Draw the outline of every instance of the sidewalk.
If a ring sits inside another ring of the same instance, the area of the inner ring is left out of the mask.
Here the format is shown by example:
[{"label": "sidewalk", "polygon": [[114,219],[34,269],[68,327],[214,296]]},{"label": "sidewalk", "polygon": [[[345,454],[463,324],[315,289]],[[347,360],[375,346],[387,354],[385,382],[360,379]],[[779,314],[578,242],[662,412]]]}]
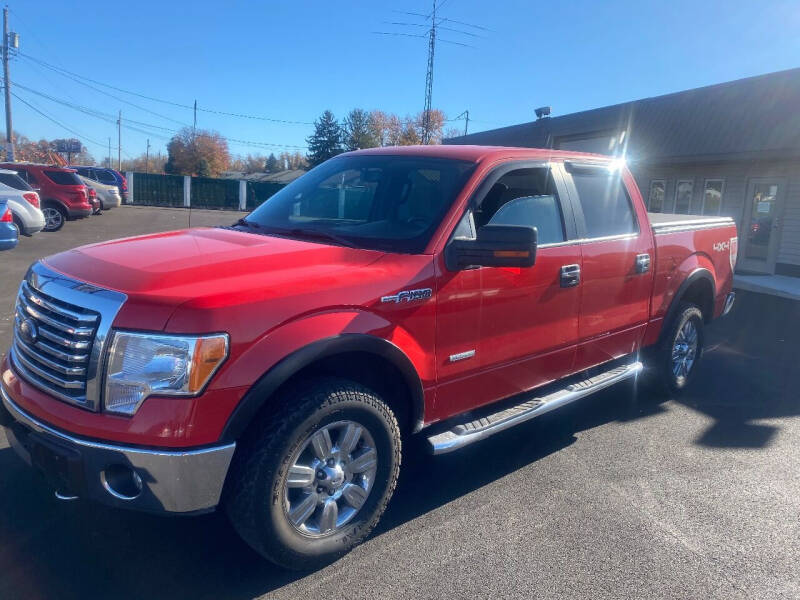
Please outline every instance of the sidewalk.
[{"label": "sidewalk", "polygon": [[793,300],[800,300],[800,278],[778,275],[747,275],[735,274],[733,285],[734,289],[766,294]]}]

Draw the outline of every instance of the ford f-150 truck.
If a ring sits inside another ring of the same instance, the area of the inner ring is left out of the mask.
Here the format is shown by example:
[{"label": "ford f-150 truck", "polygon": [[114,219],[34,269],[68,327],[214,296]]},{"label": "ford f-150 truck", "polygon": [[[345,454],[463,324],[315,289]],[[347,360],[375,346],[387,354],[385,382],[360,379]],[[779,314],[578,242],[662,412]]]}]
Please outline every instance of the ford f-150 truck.
[{"label": "ford f-150 truck", "polygon": [[730,218],[649,214],[626,164],[608,157],[550,150],[465,146],[369,149],[340,155],[315,168],[230,227],[190,229],[93,244],[52,256],[32,265],[18,291],[13,344],[2,364],[2,421],[11,444],[24,459],[49,477],[60,499],[86,498],[118,507],[173,514],[196,514],[223,507],[239,534],[265,557],[288,568],[310,568],[329,562],[366,538],[387,506],[398,476],[403,441],[413,434],[425,436],[434,454],[451,452],[616,383],[650,374],[673,394],[684,388],[698,370],[705,324],[729,311],[738,235]]}]

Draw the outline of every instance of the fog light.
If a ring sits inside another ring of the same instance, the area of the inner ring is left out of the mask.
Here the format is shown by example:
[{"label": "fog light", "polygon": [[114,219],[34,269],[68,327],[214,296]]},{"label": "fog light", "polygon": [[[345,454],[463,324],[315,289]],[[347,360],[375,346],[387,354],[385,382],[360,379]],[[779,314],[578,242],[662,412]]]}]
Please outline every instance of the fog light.
[{"label": "fog light", "polygon": [[134,470],[127,466],[121,465],[111,465],[102,472],[101,477],[102,484],[108,493],[118,499],[127,501],[134,500],[141,494],[143,485],[140,477]]}]

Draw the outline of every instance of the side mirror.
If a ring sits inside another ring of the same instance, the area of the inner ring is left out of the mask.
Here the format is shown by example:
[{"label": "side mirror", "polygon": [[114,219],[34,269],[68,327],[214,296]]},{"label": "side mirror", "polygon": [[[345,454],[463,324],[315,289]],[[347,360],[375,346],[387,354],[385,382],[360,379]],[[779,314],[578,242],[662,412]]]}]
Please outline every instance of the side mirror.
[{"label": "side mirror", "polygon": [[517,267],[531,267],[535,263],[538,233],[536,227],[503,225],[486,225],[478,230],[476,239],[452,239],[445,250],[445,259],[447,268],[452,271],[462,270],[474,266]]}]

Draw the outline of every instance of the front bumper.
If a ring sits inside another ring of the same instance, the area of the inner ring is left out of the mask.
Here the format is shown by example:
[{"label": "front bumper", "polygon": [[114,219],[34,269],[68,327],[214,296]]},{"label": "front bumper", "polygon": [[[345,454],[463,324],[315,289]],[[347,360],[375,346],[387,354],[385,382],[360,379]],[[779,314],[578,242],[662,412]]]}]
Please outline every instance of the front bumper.
[{"label": "front bumper", "polygon": [[81,497],[117,507],[159,513],[187,514],[211,511],[219,504],[225,479],[235,450],[235,444],[188,450],[150,449],[115,445],[78,438],[57,430],[27,414],[12,401],[0,384],[0,424],[4,427],[10,444],[25,462],[39,469],[56,488],[57,494],[62,497]]}]

